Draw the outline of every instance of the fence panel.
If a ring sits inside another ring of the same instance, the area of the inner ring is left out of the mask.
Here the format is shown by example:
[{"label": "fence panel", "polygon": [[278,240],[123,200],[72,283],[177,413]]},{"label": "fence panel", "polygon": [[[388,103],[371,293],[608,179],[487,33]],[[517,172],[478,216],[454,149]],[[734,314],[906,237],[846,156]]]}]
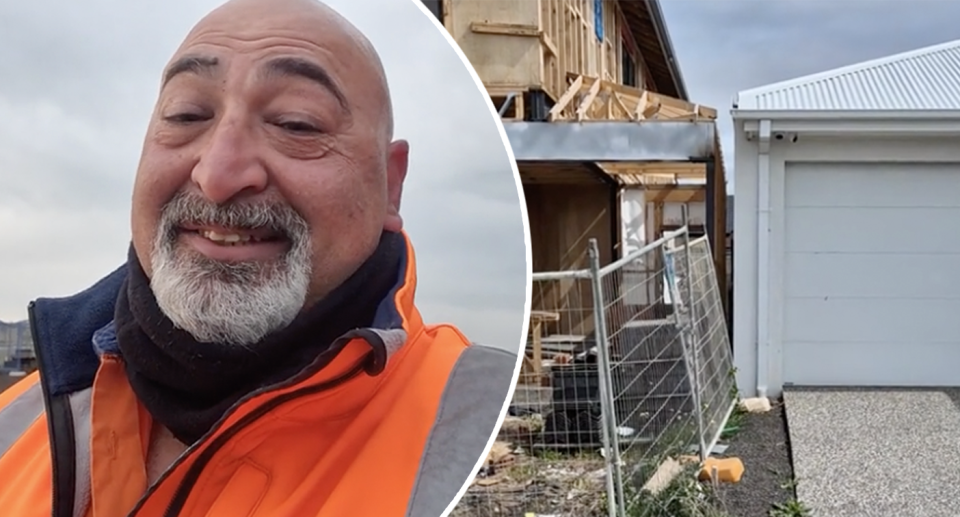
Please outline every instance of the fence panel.
[{"label": "fence panel", "polygon": [[735,401],[730,346],[709,243],[705,238],[691,240],[685,227],[602,269],[597,262],[596,242],[590,242],[591,270],[534,274],[530,335],[525,360],[509,412],[494,447],[472,486],[451,515],[455,517],[536,516],[577,517],[671,515],[679,501],[652,495],[665,483],[664,466],[684,455],[706,455],[717,440]]},{"label": "fence panel", "polygon": [[588,270],[555,273],[539,273],[534,275],[530,329],[525,360],[509,412],[492,451],[473,484],[452,513],[452,517],[522,517],[527,514],[556,516],[599,517],[609,515],[609,503],[606,494],[613,489],[603,449],[605,443],[601,414],[601,390],[596,359],[593,284]]},{"label": "fence panel", "polygon": [[[698,436],[694,391],[689,379],[683,331],[674,310],[672,286],[663,247],[669,242],[668,238],[602,270],[600,280],[604,295],[603,305],[607,323],[616,439],[619,443],[619,450],[623,483],[620,489],[627,508],[623,511],[632,515],[645,503],[638,500],[642,489],[655,490],[654,475],[667,457],[687,452]],[[674,238],[683,234],[676,233],[669,236]]]},{"label": "fence panel", "polygon": [[695,382],[699,383],[700,405],[703,411],[703,427],[700,438],[709,451],[716,443],[735,403],[736,391],[730,343],[710,245],[706,237],[690,240],[689,245],[681,244],[667,248],[666,253],[673,256],[676,267],[677,289],[691,310],[690,315],[695,346],[693,359],[697,366],[697,376]]}]

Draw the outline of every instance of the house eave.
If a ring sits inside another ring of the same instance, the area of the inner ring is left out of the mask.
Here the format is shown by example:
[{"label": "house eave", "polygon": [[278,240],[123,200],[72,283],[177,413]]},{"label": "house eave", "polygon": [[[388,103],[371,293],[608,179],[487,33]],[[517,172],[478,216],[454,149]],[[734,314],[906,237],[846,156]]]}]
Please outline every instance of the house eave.
[{"label": "house eave", "polygon": [[637,43],[654,81],[656,92],[689,101],[687,90],[682,76],[659,0],[617,0],[622,12],[628,29]]},{"label": "house eave", "polygon": [[748,139],[755,138],[760,127],[760,122],[765,120],[770,121],[772,134],[779,140],[791,140],[802,135],[807,136],[954,136],[960,135],[960,110],[743,110],[731,110],[732,118],[737,125],[741,126]]},{"label": "house eave", "polygon": [[654,27],[663,50],[664,57],[667,62],[667,66],[677,93],[677,97],[684,100],[689,100],[685,83],[677,61],[676,56],[659,0],[647,0],[648,8],[650,10]]}]

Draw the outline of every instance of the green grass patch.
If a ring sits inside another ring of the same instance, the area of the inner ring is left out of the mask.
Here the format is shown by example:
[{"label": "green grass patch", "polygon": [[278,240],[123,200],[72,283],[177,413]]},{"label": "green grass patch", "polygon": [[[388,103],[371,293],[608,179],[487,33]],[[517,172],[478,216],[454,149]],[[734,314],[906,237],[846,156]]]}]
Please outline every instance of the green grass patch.
[{"label": "green grass patch", "polygon": [[772,509],[768,512],[770,517],[812,517],[812,511],[803,503],[794,498],[792,498],[785,503],[780,503],[774,504]]}]

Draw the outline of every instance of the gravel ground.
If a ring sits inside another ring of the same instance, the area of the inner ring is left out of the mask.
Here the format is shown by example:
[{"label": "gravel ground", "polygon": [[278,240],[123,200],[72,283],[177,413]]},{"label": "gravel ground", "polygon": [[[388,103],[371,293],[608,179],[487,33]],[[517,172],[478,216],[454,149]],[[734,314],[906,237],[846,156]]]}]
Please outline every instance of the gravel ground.
[{"label": "gravel ground", "polygon": [[794,496],[793,489],[789,482],[793,477],[783,404],[781,399],[773,402],[773,409],[767,413],[744,415],[741,430],[729,440],[720,442],[730,445],[723,455],[740,458],[744,465],[744,473],[739,483],[734,484],[722,483],[718,494],[727,512],[736,517],[768,517],[773,504],[785,502]]},{"label": "gravel ground", "polygon": [[820,516],[839,517],[880,517],[897,516],[956,517],[960,490],[960,452],[956,446],[960,434],[960,413],[953,399],[955,391],[930,388],[822,388],[818,389],[791,389],[784,395],[790,407],[786,410],[791,423],[791,442],[794,453],[799,498]]}]

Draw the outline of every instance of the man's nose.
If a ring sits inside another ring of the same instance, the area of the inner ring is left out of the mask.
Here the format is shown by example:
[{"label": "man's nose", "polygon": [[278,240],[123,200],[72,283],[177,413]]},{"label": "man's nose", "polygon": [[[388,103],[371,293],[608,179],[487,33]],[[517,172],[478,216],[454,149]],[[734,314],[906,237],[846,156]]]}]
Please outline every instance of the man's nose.
[{"label": "man's nose", "polygon": [[252,194],[263,191],[268,186],[268,173],[259,156],[252,129],[240,117],[223,118],[213,127],[199,159],[192,172],[192,180],[209,200],[215,203],[223,203],[239,195],[248,193]]}]

